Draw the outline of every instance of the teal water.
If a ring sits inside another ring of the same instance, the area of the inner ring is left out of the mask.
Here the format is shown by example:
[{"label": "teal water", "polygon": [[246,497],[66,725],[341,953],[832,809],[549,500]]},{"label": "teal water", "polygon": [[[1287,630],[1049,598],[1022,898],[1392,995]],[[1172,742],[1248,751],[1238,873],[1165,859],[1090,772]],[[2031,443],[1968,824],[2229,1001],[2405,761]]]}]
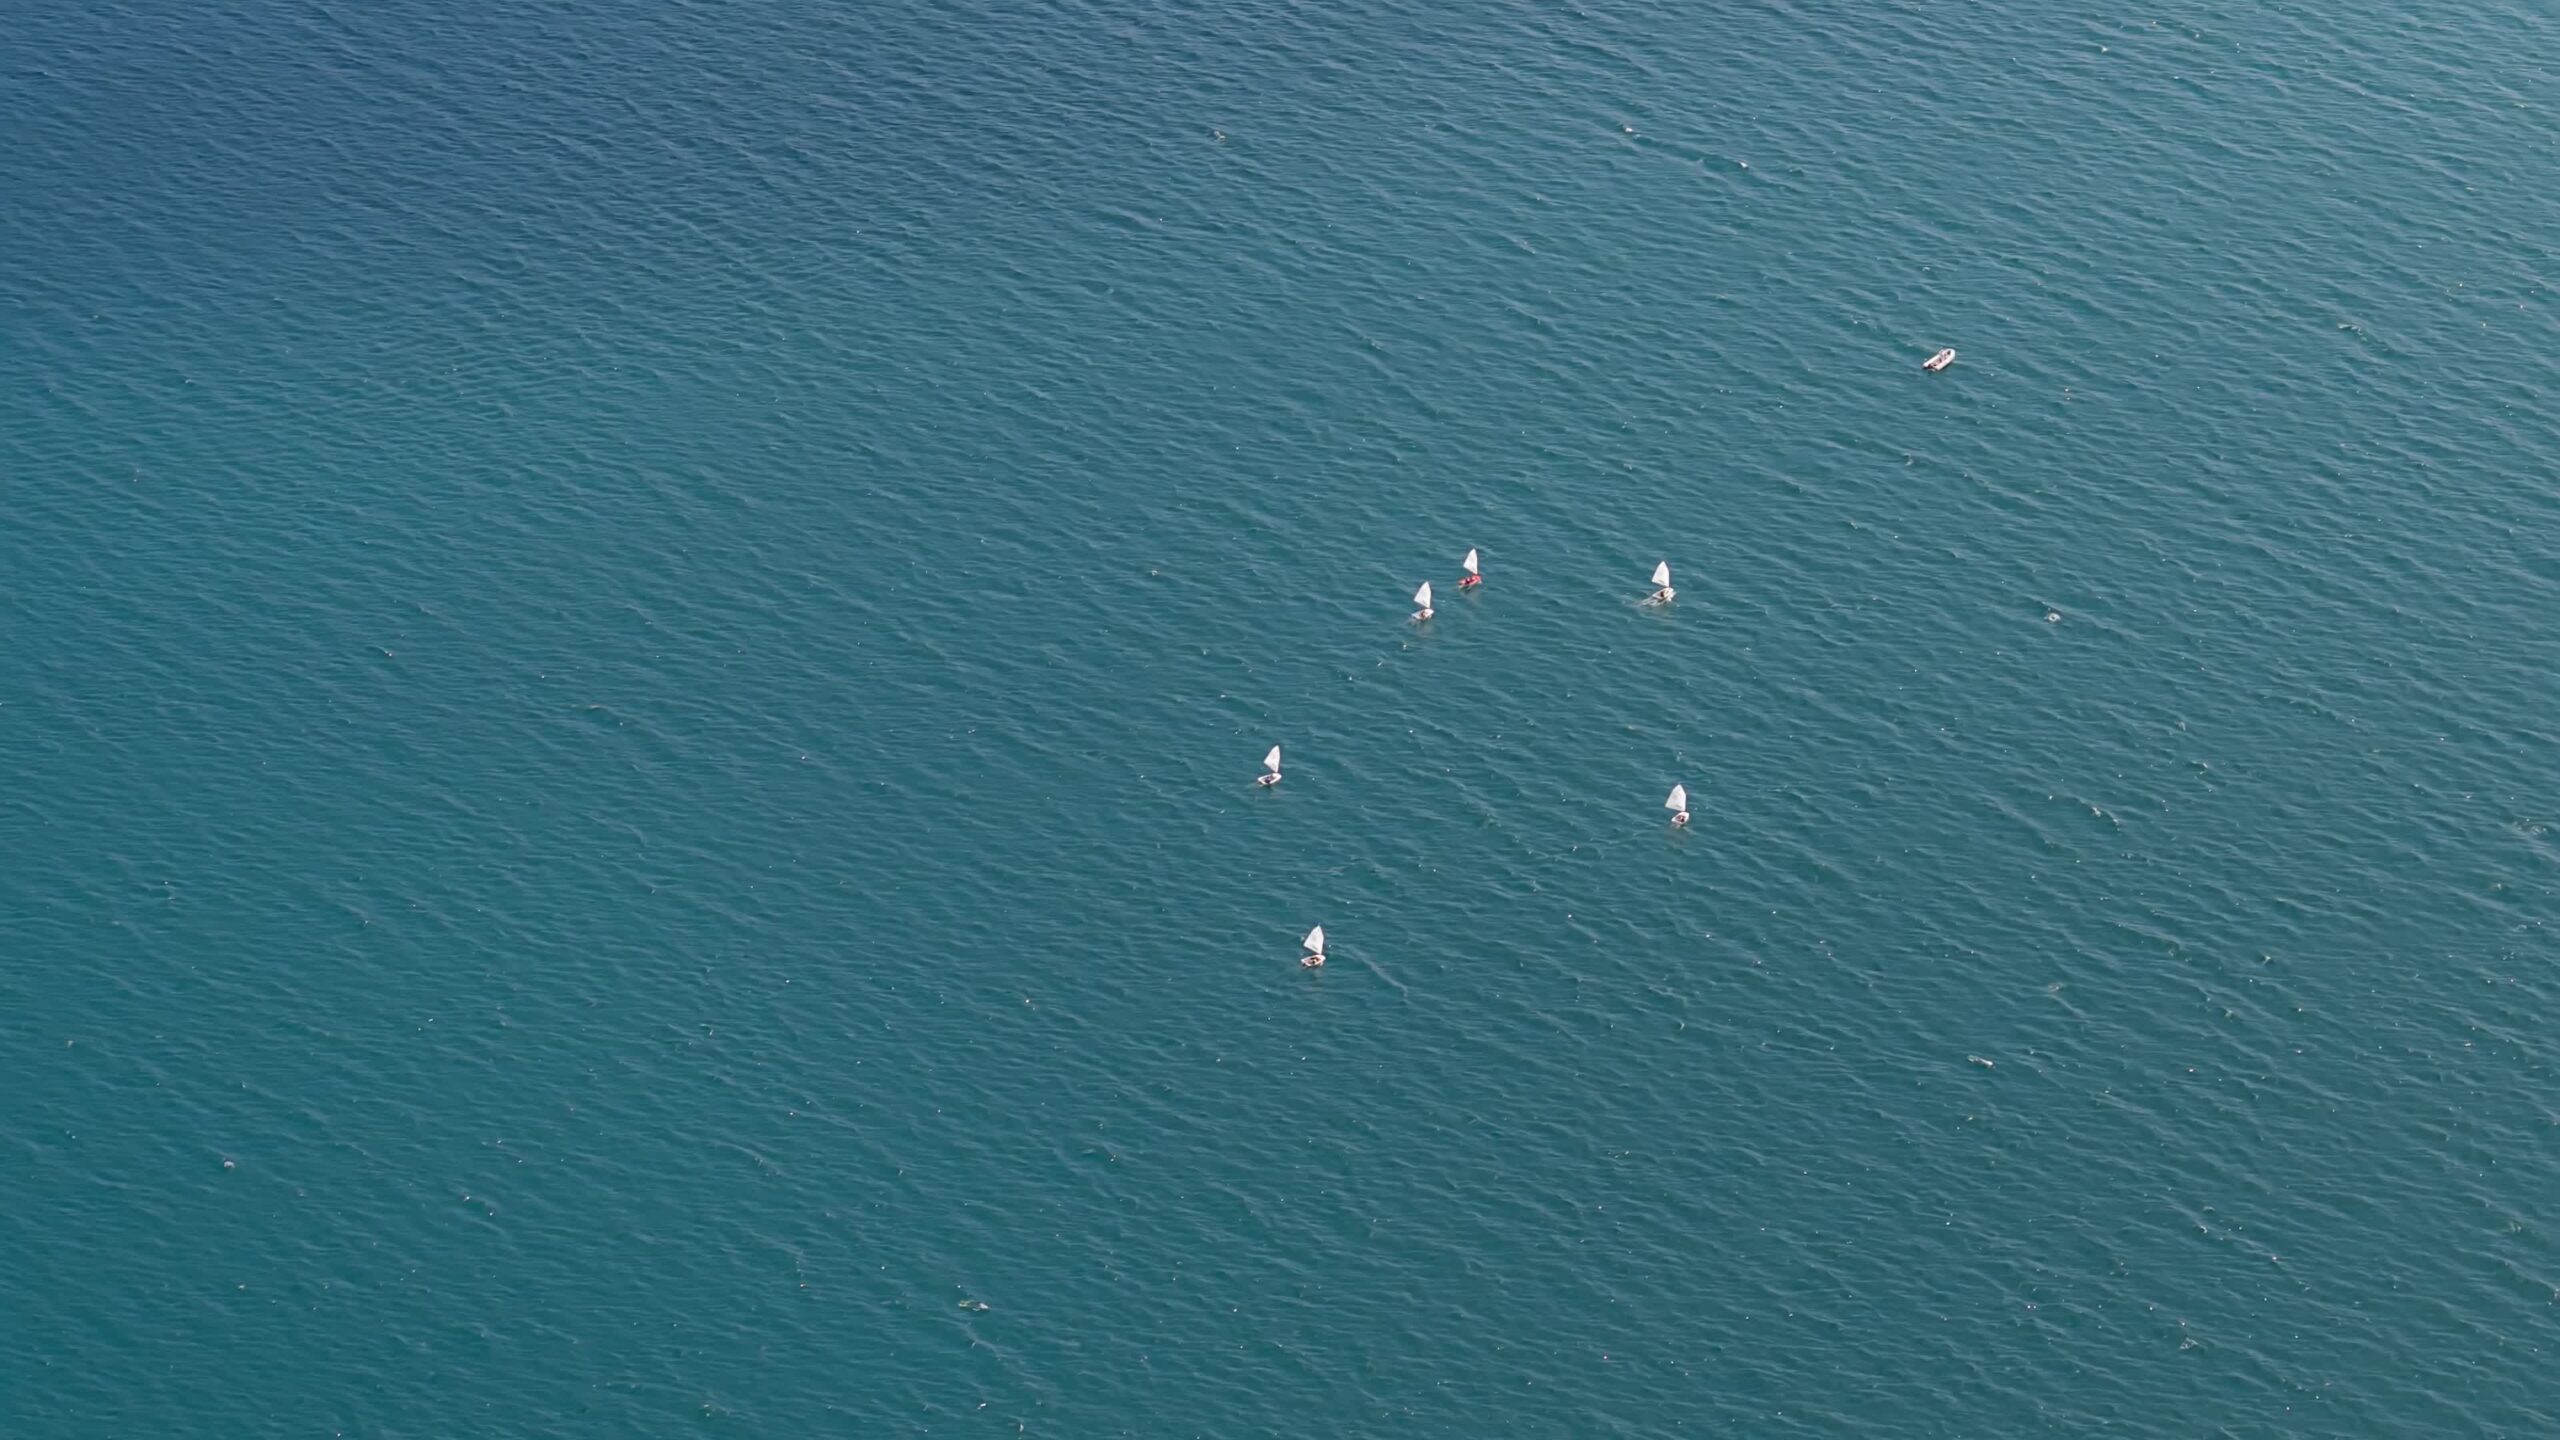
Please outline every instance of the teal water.
[{"label": "teal water", "polygon": [[[2545,1436],[2560,1432],[2560,996],[2550,972],[2560,553],[2553,254],[2560,21],[2533,7],[1930,5],[687,5],[15,6],[0,93],[0,1435]],[[1323,973],[1291,963],[1311,923],[1334,938]],[[1270,743],[1291,757],[1277,791],[1247,783]],[[1657,808],[1675,779],[1696,797],[1686,834]],[[1667,556],[1678,605],[1634,606]]]}]

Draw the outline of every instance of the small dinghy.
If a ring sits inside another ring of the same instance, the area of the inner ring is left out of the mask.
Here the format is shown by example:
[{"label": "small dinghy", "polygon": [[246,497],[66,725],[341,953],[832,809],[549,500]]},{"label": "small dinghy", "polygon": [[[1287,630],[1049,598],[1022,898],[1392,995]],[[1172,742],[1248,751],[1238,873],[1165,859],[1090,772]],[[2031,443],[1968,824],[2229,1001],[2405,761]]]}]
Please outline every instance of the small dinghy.
[{"label": "small dinghy", "polygon": [[1320,968],[1325,962],[1324,948],[1325,940],[1323,927],[1319,925],[1311,929],[1301,943],[1306,952],[1299,960],[1304,968]]},{"label": "small dinghy", "polygon": [[1665,801],[1665,807],[1673,812],[1671,823],[1675,826],[1684,826],[1689,822],[1688,799],[1684,784],[1676,784]]},{"label": "small dinghy", "polygon": [[1421,584],[1413,596],[1413,602],[1418,608],[1412,618],[1416,622],[1427,621],[1433,618],[1431,585],[1426,581]]},{"label": "small dinghy", "polygon": [[1257,776],[1255,783],[1259,786],[1266,787],[1275,785],[1281,781],[1281,748],[1275,744],[1267,754],[1263,762],[1264,769],[1267,773]]},{"label": "small dinghy", "polygon": [[1941,348],[1924,362],[1923,369],[1930,373],[1941,372],[1953,364],[1957,357],[1957,351],[1952,348]]},{"label": "small dinghy", "polygon": [[1652,582],[1656,588],[1647,598],[1646,603],[1654,605],[1668,604],[1676,598],[1676,592],[1671,583],[1670,568],[1666,560],[1657,564],[1652,575]]},{"label": "small dinghy", "polygon": [[1460,589],[1472,589],[1483,583],[1480,572],[1478,551],[1472,548],[1466,552],[1462,562],[1464,576],[1460,582]]}]

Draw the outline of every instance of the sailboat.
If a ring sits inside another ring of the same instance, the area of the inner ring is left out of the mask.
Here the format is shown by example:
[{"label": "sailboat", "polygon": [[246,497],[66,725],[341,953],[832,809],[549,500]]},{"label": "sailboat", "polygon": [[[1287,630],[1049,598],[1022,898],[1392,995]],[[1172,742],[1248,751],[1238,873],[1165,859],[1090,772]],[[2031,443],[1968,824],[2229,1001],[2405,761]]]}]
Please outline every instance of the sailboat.
[{"label": "sailboat", "polygon": [[1645,603],[1656,605],[1668,604],[1677,596],[1671,582],[1670,568],[1666,560],[1657,564],[1652,575],[1652,583],[1656,587]]},{"label": "sailboat", "polygon": [[1460,582],[1460,589],[1471,589],[1483,583],[1480,571],[1478,550],[1471,548],[1466,553],[1462,561],[1464,576]]},{"label": "sailboat", "polygon": [[1433,616],[1431,587],[1428,581],[1422,583],[1414,594],[1413,602],[1419,607],[1411,619],[1418,622],[1430,620]]},{"label": "sailboat", "polygon": [[1263,759],[1263,766],[1267,773],[1257,776],[1255,783],[1259,786],[1266,787],[1275,785],[1281,781],[1281,748],[1275,744]]},{"label": "sailboat", "polygon": [[1688,799],[1684,784],[1676,784],[1665,801],[1665,808],[1674,811],[1671,823],[1675,826],[1683,826],[1689,822]]},{"label": "sailboat", "polygon": [[1300,962],[1306,968],[1320,968],[1325,962],[1324,948],[1325,938],[1322,925],[1318,925],[1310,930],[1301,943],[1308,953],[1302,956]]}]

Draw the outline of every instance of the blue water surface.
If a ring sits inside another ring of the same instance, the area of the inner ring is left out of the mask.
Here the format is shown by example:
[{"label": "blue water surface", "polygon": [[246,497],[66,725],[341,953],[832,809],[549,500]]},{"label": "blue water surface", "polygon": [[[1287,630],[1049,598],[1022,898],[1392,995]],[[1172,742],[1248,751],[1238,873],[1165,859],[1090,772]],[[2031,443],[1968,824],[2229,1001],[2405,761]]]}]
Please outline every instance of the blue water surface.
[{"label": "blue water surface", "polygon": [[[2538,6],[1972,4],[1076,3],[19,4],[0,53],[0,1435],[2251,1437],[2560,1434],[2560,994],[2551,971],[2560,594],[2558,19]],[[1666,558],[1679,600],[1637,605]]]}]

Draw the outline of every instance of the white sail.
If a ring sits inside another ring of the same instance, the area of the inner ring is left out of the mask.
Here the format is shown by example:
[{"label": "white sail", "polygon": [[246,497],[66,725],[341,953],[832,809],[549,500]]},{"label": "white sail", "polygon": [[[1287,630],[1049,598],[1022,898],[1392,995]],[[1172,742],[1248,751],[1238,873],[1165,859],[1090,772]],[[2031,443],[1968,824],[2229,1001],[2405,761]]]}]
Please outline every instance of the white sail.
[{"label": "white sail", "polygon": [[1471,548],[1466,554],[1462,562],[1462,568],[1469,575],[1479,574],[1479,558],[1477,549]]},{"label": "white sail", "polygon": [[1276,745],[1270,749],[1263,762],[1264,768],[1276,774],[1281,769],[1281,748]]},{"label": "white sail", "polygon": [[1420,585],[1413,597],[1413,602],[1420,608],[1426,610],[1431,608],[1432,601],[1431,586],[1427,581]]},{"label": "white sail", "polygon": [[1676,784],[1665,801],[1665,808],[1677,812],[1685,812],[1688,807],[1688,799],[1684,784]]},{"label": "white sail", "polygon": [[1658,587],[1668,587],[1671,582],[1670,570],[1667,560],[1659,563],[1655,568],[1652,577],[1652,583]]},{"label": "white sail", "polygon": [[1325,941],[1323,927],[1319,925],[1311,929],[1301,943],[1310,953],[1322,954]]}]

